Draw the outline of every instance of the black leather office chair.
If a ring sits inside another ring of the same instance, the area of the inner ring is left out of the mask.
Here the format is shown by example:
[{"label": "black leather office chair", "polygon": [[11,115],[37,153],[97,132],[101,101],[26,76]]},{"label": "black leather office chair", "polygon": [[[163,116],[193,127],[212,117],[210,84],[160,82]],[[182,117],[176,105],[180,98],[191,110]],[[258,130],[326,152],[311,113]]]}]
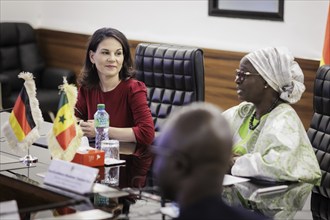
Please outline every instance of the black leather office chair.
[{"label": "black leather office chair", "polygon": [[138,80],[143,81],[146,85],[148,89],[148,101],[154,121],[155,129],[156,133],[160,130],[167,116],[181,106],[188,104],[195,101],[204,101],[204,69],[203,52],[201,49],[176,45],[160,44],[155,44],[141,43],[136,47],[135,58],[135,65],[137,72],[136,76]]},{"label": "black leather office chair", "polygon": [[311,142],[321,169],[322,174],[321,187],[314,187],[313,190],[311,200],[311,206],[313,217],[313,219],[318,219],[322,220],[329,219],[330,215],[330,145],[330,65],[326,65],[319,67],[316,75],[314,87],[314,101],[313,99],[314,113],[312,119],[311,125],[307,132],[309,138]]},{"label": "black leather office chair", "polygon": [[[319,189],[323,187],[314,187],[313,190],[311,197],[311,208],[313,219],[314,220],[329,220],[330,218],[330,197],[326,197],[322,195],[319,193],[320,191]],[[329,192],[330,190],[328,190],[328,194]]]},{"label": "black leather office chair", "polygon": [[314,87],[314,98],[313,100],[314,112],[310,126],[307,132],[309,138],[312,144],[322,172],[322,181],[320,185],[330,187],[330,65],[324,65],[319,68],[316,74],[315,82]]},{"label": "black leather office chair", "polygon": [[[182,106],[195,101],[204,101],[204,63],[203,52],[201,49],[176,45],[162,44],[155,44],[141,43],[136,47],[135,58],[136,78],[146,84],[148,91],[147,97],[152,116],[154,120],[155,130],[157,139],[157,134],[161,129],[168,115]],[[147,186],[153,186],[154,184],[151,170],[149,171],[147,179]]]},{"label": "black leather office chair", "polygon": [[23,71],[33,73],[35,79],[37,90],[37,96],[44,119],[50,122],[49,112],[56,114],[59,101],[58,86],[63,83],[63,76],[66,76],[69,83],[75,83],[75,74],[70,70],[59,68],[54,68],[47,67],[39,51],[34,29],[28,23],[0,22],[0,29],[1,33],[0,42],[0,77],[2,101],[3,108],[12,108],[23,85],[24,80],[17,78],[18,74]]},{"label": "black leather office chair", "polygon": [[[182,106],[195,101],[204,101],[204,67],[203,52],[201,49],[176,45],[140,43],[136,48],[135,59],[136,76],[138,80],[142,81],[146,84],[148,91],[147,97],[149,106],[150,107],[155,127],[156,137],[168,115]],[[148,186],[154,186],[151,170],[148,174],[147,183]]]}]

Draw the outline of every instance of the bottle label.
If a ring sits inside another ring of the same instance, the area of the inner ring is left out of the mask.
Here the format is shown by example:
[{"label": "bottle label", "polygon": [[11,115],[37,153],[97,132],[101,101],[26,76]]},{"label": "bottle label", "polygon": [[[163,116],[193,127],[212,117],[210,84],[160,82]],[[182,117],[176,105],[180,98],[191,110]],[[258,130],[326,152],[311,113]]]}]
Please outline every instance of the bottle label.
[{"label": "bottle label", "polygon": [[109,125],[109,119],[105,117],[99,117],[95,119],[94,124],[95,122],[95,127],[108,127]]}]

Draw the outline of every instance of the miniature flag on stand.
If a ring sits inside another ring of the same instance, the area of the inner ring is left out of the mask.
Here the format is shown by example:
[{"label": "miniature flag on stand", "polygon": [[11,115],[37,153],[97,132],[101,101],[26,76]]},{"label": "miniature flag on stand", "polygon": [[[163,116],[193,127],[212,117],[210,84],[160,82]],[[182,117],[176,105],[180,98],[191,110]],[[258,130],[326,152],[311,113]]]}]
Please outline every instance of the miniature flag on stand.
[{"label": "miniature flag on stand", "polygon": [[71,161],[80,145],[82,136],[82,132],[81,127],[77,125],[77,121],[74,113],[74,109],[77,99],[77,88],[73,85],[68,85],[66,78],[64,78],[64,84],[60,86],[60,98],[58,110],[56,117],[54,121],[53,128],[49,134],[48,139],[49,146],[48,147],[50,151],[53,158],[59,159],[67,161]]},{"label": "miniature flag on stand", "polygon": [[39,128],[43,120],[42,114],[39,108],[39,103],[36,97],[36,88],[32,73],[26,72],[22,72],[17,76],[25,80],[23,87],[20,92],[8,120],[2,128],[4,136],[5,136],[11,148],[17,150],[19,149],[26,150],[32,145],[32,143],[40,137],[39,132]]}]

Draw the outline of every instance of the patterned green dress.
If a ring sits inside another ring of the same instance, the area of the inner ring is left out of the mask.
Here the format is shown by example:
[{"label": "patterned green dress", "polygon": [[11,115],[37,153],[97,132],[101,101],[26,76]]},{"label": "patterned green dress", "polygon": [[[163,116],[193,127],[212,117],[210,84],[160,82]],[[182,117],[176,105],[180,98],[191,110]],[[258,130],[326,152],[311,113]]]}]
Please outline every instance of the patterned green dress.
[{"label": "patterned green dress", "polygon": [[320,168],[314,152],[303,125],[299,117],[293,108],[289,104],[283,103],[279,105],[269,113],[261,118],[260,124],[253,130],[248,129],[248,124],[256,107],[251,103],[244,102],[229,109],[223,113],[232,128],[234,146],[232,151],[241,156],[236,161],[231,170],[232,175],[251,177],[256,177],[274,181],[293,181],[306,182],[318,185],[320,184],[321,176]]}]

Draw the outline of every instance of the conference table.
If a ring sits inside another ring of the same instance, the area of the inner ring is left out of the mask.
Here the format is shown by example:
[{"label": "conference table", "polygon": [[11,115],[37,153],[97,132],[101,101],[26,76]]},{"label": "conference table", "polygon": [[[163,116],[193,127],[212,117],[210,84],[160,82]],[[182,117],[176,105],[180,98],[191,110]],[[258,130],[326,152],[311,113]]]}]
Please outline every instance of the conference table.
[{"label": "conference table", "polygon": [[[71,213],[76,214],[72,219],[79,219],[78,214],[102,209],[102,213],[93,213],[94,219],[170,219],[176,215],[178,210],[174,204],[161,198],[157,187],[147,187],[139,189],[127,186],[114,186],[104,183],[104,173],[108,167],[98,167],[99,174],[91,193],[83,195],[49,186],[44,183],[44,176],[52,160],[48,149],[42,144],[44,140],[39,140],[37,144],[33,144],[30,148],[29,154],[38,157],[38,162],[27,166],[18,160],[28,152],[16,151],[11,150],[1,131],[0,140],[0,202],[11,200],[16,200],[21,219],[50,219],[63,217]],[[238,206],[253,211],[258,212],[275,219],[329,219],[330,207],[330,187],[317,187],[307,183],[272,183],[251,179],[251,180],[223,186],[223,191],[218,193],[229,206]],[[121,153],[128,155],[134,153],[135,147],[128,144]],[[0,113],[0,121],[1,127],[8,118],[9,113]],[[40,136],[44,138],[47,132],[47,128],[51,128],[51,123],[45,123]],[[287,187],[279,190],[261,190],[269,187],[287,185]],[[123,164],[120,168],[120,173],[124,173],[127,167]],[[103,214],[110,213],[109,217]]]}]

